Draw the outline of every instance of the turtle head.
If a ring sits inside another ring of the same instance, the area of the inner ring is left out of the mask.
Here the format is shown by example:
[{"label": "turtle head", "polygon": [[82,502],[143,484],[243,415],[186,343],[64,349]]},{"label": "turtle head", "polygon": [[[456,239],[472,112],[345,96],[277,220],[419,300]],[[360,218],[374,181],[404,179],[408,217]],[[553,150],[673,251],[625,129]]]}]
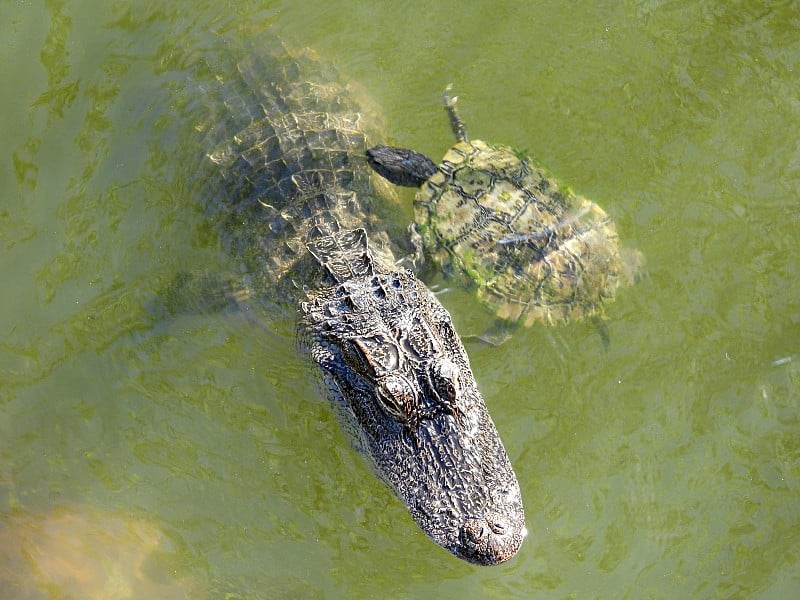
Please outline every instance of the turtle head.
[{"label": "turtle head", "polygon": [[[439,170],[436,163],[426,156],[413,150],[383,145],[378,145],[366,151],[369,165],[379,174],[393,184],[408,187],[419,187]],[[452,84],[446,87],[444,94],[443,102],[450,121],[451,128],[458,142],[469,142],[466,127],[456,108],[458,97],[452,95]]]},{"label": "turtle head", "polygon": [[378,145],[366,151],[368,162],[372,169],[393,184],[408,187],[419,187],[439,170],[435,163],[425,155],[408,149],[382,145]]}]

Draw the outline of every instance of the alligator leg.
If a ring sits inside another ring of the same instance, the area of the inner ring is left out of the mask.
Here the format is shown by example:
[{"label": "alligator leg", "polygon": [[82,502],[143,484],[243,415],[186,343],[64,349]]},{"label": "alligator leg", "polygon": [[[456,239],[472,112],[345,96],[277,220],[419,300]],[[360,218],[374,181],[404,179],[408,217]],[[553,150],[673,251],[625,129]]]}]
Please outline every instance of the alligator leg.
[{"label": "alligator leg", "polygon": [[202,272],[179,272],[161,290],[148,307],[148,311],[158,316],[176,316],[182,314],[196,313],[205,314],[229,311],[239,311],[251,295],[250,289],[241,281],[234,278],[220,276]]}]

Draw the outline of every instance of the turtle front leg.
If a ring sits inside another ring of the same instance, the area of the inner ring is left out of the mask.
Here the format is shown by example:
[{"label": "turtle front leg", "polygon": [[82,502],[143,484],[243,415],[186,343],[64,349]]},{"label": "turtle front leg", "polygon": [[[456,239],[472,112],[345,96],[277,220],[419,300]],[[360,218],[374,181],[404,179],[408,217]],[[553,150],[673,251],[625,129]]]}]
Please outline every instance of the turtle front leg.
[{"label": "turtle front leg", "polygon": [[424,254],[424,246],[422,237],[418,230],[416,222],[411,222],[407,229],[410,243],[414,251],[406,258],[411,261],[412,266],[416,269],[425,263]]}]

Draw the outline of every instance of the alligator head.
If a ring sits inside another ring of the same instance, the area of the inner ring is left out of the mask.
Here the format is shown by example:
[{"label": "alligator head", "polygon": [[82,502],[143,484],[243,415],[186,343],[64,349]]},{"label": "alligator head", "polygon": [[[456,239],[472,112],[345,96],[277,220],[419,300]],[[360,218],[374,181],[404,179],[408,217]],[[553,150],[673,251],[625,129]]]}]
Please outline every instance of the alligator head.
[{"label": "alligator head", "polygon": [[321,371],[323,383],[359,449],[371,460],[378,474],[404,502],[414,520],[437,543],[462,559],[481,565],[499,564],[515,555],[526,533],[519,485],[471,371],[468,358],[446,310],[411,272],[402,271],[389,274],[365,274],[314,292],[302,306],[300,338]]}]

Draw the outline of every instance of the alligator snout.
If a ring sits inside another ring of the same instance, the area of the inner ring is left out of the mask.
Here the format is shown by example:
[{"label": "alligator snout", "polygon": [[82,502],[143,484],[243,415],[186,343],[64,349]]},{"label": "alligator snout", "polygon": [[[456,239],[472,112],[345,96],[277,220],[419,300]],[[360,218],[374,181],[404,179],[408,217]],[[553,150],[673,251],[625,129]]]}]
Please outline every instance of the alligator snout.
[{"label": "alligator snout", "polygon": [[527,533],[527,529],[523,526],[516,525],[501,515],[493,514],[482,518],[473,518],[467,519],[460,532],[461,552],[468,561],[483,565],[494,565],[505,561],[516,555]]}]

